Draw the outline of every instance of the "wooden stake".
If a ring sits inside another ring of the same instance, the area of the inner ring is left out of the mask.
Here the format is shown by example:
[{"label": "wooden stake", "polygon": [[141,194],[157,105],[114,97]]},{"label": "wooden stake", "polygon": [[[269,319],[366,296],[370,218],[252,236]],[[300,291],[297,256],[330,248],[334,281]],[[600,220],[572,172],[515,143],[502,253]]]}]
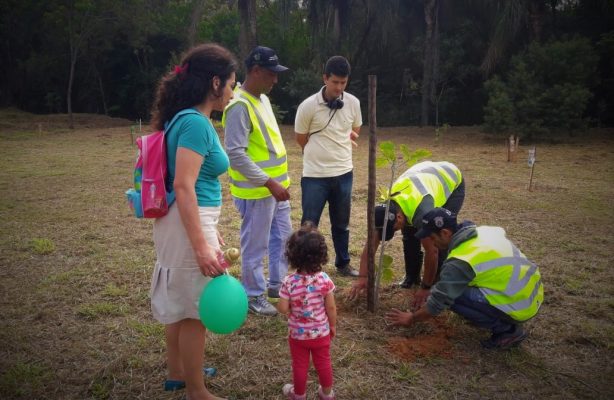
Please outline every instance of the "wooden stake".
[{"label": "wooden stake", "polygon": [[516,135],[515,144],[515,155],[514,159],[515,161],[518,155],[519,144],[520,140],[520,136]]},{"label": "wooden stake", "polygon": [[370,312],[375,312],[377,308],[378,298],[375,273],[375,256],[376,250],[373,245],[376,233],[375,230],[374,213],[376,190],[376,152],[377,148],[376,125],[376,100],[377,78],[375,75],[369,75],[368,80],[369,84],[368,95],[369,125],[369,130],[368,189],[367,222],[368,235],[367,236],[367,255],[368,277],[367,308]]},{"label": "wooden stake", "polygon": [[507,144],[507,161],[510,162],[516,161],[519,143],[519,136],[515,135],[510,135],[508,139],[506,140]]},{"label": "wooden stake", "polygon": [[135,127],[133,126],[132,125],[130,131],[131,145],[134,145],[135,141]]},{"label": "wooden stake", "polygon": [[530,167],[531,167],[530,176],[528,186],[528,190],[532,192],[532,183],[534,172],[534,168],[536,161],[536,149],[534,146],[533,149],[529,151],[529,158],[528,162]]}]

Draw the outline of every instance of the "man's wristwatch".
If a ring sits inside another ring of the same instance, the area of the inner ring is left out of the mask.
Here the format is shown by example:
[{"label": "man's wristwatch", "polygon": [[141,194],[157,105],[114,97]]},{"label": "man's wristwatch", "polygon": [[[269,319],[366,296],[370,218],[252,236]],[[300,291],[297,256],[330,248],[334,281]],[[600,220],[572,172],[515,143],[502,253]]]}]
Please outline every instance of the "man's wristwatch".
[{"label": "man's wristwatch", "polygon": [[432,285],[425,284],[424,282],[421,282],[420,286],[422,289],[429,290],[431,289]]}]

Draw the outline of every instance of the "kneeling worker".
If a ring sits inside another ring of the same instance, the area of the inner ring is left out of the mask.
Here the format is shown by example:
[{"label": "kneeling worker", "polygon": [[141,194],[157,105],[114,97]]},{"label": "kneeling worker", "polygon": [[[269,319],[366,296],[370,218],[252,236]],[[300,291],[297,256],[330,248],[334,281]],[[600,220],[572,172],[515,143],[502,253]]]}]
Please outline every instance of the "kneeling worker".
[{"label": "kneeling worker", "polygon": [[[420,307],[429,295],[429,290],[436,281],[441,264],[447,255],[445,251],[438,250],[430,238],[419,239],[414,236],[420,228],[423,215],[434,208],[443,207],[457,214],[461,209],[465,195],[465,183],[460,171],[454,164],[445,161],[437,162],[426,161],[415,165],[403,173],[394,183],[390,191],[390,206],[387,213],[385,205],[380,204],[375,207],[375,226],[377,231],[373,245],[376,249],[382,240],[389,241],[399,229],[403,234],[403,247],[406,275],[401,287],[408,288],[415,284],[420,284],[421,289],[415,293],[413,307]],[[367,246],[365,242],[360,261],[360,277],[352,285],[350,297],[355,298],[367,289]],[[421,246],[425,248],[424,261],[424,277],[420,279],[423,257]],[[384,233],[383,225],[386,219],[388,222]]]},{"label": "kneeling worker", "polygon": [[478,227],[467,221],[457,225],[456,216],[445,208],[436,208],[424,215],[422,228],[416,235],[421,238],[430,237],[438,249],[449,249],[449,254],[442,267],[440,279],[433,287],[425,305],[415,312],[405,312],[395,309],[386,314],[386,318],[391,324],[409,326],[415,322],[437,315],[447,308],[460,315],[478,327],[490,329],[492,334],[490,338],[481,342],[483,347],[505,349],[519,345],[528,336],[520,324],[536,315],[543,300],[544,295],[539,269],[521,253],[505,235],[505,231],[499,227],[482,226]]}]

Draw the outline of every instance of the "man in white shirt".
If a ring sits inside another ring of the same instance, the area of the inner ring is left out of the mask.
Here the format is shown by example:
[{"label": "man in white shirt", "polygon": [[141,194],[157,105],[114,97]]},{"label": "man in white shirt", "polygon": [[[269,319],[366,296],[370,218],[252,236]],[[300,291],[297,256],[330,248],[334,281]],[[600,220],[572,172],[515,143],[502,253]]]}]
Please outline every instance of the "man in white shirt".
[{"label": "man in white shirt", "polygon": [[295,121],[296,140],[303,150],[303,170],[301,182],[302,194],[302,209],[303,213],[301,222],[310,221],[318,225],[324,206],[328,201],[332,237],[336,256],[335,265],[340,275],[356,277],[359,273],[350,266],[350,258],[348,249],[349,239],[349,225],[351,206],[351,197],[353,178],[352,147],[358,137],[362,122],[359,99],[345,91],[350,73],[350,64],[343,56],[333,56],[326,63],[323,79],[325,86],[319,91],[302,102],[298,108]]}]

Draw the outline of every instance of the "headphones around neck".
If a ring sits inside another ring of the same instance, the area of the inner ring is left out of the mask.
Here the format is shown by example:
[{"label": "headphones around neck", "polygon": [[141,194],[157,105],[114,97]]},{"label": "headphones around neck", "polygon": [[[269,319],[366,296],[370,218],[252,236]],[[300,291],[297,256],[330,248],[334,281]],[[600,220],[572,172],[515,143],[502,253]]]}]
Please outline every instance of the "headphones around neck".
[{"label": "headphones around neck", "polygon": [[[343,93],[342,93],[340,98],[336,98],[327,102],[325,99],[327,107],[331,109],[331,110],[335,110],[343,108],[344,104],[343,100]],[[322,96],[324,100],[324,95],[326,87],[325,86],[322,90]]]}]

